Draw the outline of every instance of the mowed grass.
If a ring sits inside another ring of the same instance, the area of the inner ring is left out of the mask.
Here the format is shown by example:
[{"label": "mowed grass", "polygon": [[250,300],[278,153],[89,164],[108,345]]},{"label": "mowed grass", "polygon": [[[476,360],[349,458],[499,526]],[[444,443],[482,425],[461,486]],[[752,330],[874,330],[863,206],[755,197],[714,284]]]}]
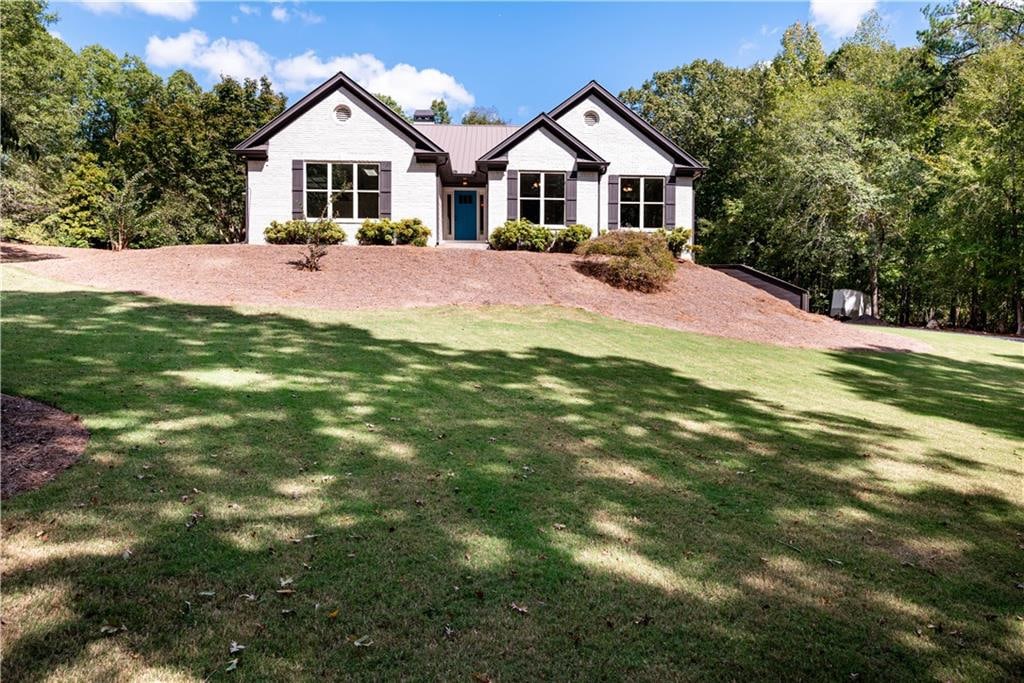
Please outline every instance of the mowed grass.
[{"label": "mowed grass", "polygon": [[[2,309],[3,391],[35,398],[80,415],[93,436],[84,459],[45,488],[4,502],[3,510],[3,680],[310,680],[327,678],[484,680],[873,679],[1007,680],[1024,675],[1024,345],[979,337],[916,333],[935,348],[934,354],[829,353],[764,346],[638,326],[566,309],[456,308],[358,313],[235,310],[74,288],[6,267]],[[229,655],[232,640],[247,648]]]}]

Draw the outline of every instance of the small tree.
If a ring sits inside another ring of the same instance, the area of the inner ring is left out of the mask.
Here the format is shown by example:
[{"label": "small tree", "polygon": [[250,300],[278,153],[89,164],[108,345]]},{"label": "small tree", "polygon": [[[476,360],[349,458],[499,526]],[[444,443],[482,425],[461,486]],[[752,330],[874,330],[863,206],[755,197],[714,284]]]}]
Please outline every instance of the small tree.
[{"label": "small tree", "polygon": [[156,222],[157,212],[145,208],[145,198],[149,188],[142,181],[143,172],[139,172],[131,176],[124,176],[120,188],[115,186],[107,193],[105,205],[101,213],[101,222],[106,231],[108,241],[113,251],[120,251],[127,248],[135,238],[144,232]]},{"label": "small tree", "polygon": [[325,242],[331,227],[330,221],[323,218],[309,225],[306,252],[299,265],[300,269],[310,271],[321,271],[320,261],[327,253]]},{"label": "small tree", "polygon": [[347,183],[336,192],[330,196],[321,213],[319,219],[310,225],[307,233],[306,252],[299,264],[300,269],[310,271],[321,271],[320,262],[327,253],[326,244],[330,243],[333,237],[337,232],[336,227],[327,216],[329,209],[340,194],[350,191],[352,186]]}]

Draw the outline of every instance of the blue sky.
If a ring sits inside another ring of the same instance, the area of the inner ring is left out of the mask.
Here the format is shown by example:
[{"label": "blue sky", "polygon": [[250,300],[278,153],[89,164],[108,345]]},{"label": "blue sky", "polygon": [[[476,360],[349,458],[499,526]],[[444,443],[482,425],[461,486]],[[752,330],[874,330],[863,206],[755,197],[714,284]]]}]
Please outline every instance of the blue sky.
[{"label": "blue sky", "polygon": [[924,27],[923,3],[826,0],[795,2],[585,3],[408,3],[364,4],[312,2],[198,2],[194,0],[90,0],[52,4],[61,19],[51,28],[76,50],[96,42],[117,53],[140,54],[155,72],[166,76],[179,67],[191,71],[205,86],[214,83],[221,72],[239,77],[266,73],[293,101],[340,68],[373,91],[389,93],[408,109],[427,106],[433,97],[445,97],[456,114],[473,105],[491,106],[516,123],[549,109],[593,78],[615,92],[643,82],[652,73],[702,57],[744,66],[775,55],[782,29],[796,20],[815,23],[828,50],[834,48],[853,30],[859,17],[874,7],[881,13],[897,45],[914,44],[916,31]]}]

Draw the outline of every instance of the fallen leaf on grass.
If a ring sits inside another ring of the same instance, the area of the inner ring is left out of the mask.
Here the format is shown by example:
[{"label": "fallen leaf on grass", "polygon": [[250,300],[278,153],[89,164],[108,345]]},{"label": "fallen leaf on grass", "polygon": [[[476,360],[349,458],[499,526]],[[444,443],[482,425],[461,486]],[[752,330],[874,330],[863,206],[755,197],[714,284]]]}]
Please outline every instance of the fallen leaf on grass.
[{"label": "fallen leaf on grass", "polygon": [[336,609],[328,613],[327,617],[330,619],[336,619],[339,615],[339,609]]},{"label": "fallen leaf on grass", "polygon": [[236,658],[229,661],[227,666],[224,672],[230,672],[236,670],[238,667],[239,658]]},{"label": "fallen leaf on grass", "polygon": [[372,645],[374,641],[367,635],[365,635],[353,642],[354,647],[368,647]]},{"label": "fallen leaf on grass", "polygon": [[204,516],[203,512],[195,511],[190,515],[189,521],[185,524],[187,529],[191,529],[195,527],[198,523]]},{"label": "fallen leaf on grass", "polygon": [[288,586],[292,584],[294,579],[291,577],[280,577],[279,580],[279,585],[283,588]]},{"label": "fallen leaf on grass", "polygon": [[229,646],[229,654],[236,654],[246,649],[246,646],[240,644],[234,641],[232,641]]},{"label": "fallen leaf on grass", "polygon": [[512,610],[522,614],[528,614],[529,612],[527,607],[518,605],[513,601],[510,606]]},{"label": "fallen leaf on grass", "polygon": [[256,601],[258,597],[254,594],[243,593],[245,594],[240,594],[239,597],[244,599],[248,601]]},{"label": "fallen leaf on grass", "polygon": [[291,595],[295,593],[296,592],[292,589],[279,589],[275,592],[280,595]]},{"label": "fallen leaf on grass", "polygon": [[566,529],[566,525],[561,523],[555,523],[553,526],[555,530],[564,530]]},{"label": "fallen leaf on grass", "polygon": [[111,635],[116,634],[122,631],[127,631],[127,629],[123,624],[119,626],[107,625],[102,625],[100,628],[100,633],[104,635]]},{"label": "fallen leaf on grass", "polygon": [[133,551],[130,548],[123,550],[122,557],[124,560],[128,560],[133,555]]},{"label": "fallen leaf on grass", "polygon": [[280,613],[284,616],[291,616],[295,614],[295,610],[293,609],[282,609]]},{"label": "fallen leaf on grass", "polygon": [[202,597],[214,597],[215,595],[215,591],[201,591],[197,594]]}]

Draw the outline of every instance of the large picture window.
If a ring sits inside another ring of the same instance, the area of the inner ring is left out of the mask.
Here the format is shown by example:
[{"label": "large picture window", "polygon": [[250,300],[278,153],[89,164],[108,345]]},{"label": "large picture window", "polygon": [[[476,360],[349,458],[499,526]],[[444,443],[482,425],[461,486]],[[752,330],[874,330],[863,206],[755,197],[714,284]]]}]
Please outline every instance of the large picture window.
[{"label": "large picture window", "polygon": [[622,177],[620,181],[620,226],[624,228],[660,228],[664,226],[664,178]]},{"label": "large picture window", "polygon": [[[379,165],[347,162],[307,162],[305,169],[306,216],[310,218],[349,219],[377,218],[379,214]],[[328,210],[328,200],[331,205]]]},{"label": "large picture window", "polygon": [[520,172],[519,216],[539,225],[565,225],[565,173],[561,172]]}]

